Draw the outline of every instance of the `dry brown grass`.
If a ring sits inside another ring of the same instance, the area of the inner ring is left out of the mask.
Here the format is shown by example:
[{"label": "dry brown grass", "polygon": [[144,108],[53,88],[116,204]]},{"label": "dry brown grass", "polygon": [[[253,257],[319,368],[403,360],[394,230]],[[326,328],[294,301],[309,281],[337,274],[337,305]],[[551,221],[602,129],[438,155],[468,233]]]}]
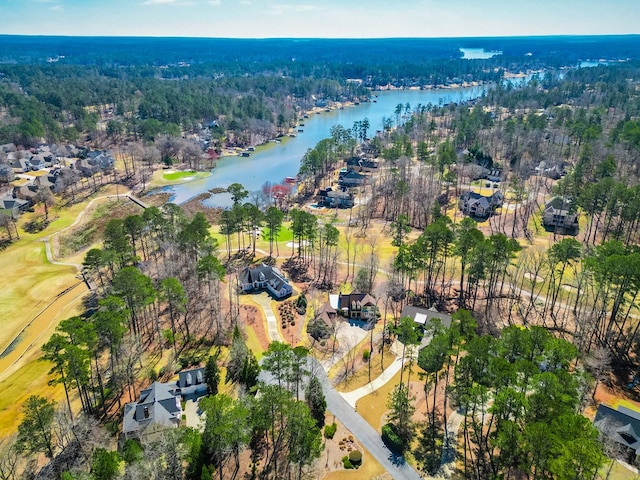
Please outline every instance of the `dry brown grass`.
[{"label": "dry brown grass", "polygon": [[[369,363],[365,362],[360,365],[360,367],[356,373],[346,380],[339,383],[335,386],[335,389],[340,392],[350,392],[366,385],[369,383]],[[379,376],[387,368],[393,363],[396,357],[386,346],[384,355],[383,364],[381,364],[380,359],[381,355],[376,351],[374,356],[371,360],[371,380],[373,380]],[[360,359],[363,354],[359,349]],[[360,350],[368,349],[368,346]]]}]

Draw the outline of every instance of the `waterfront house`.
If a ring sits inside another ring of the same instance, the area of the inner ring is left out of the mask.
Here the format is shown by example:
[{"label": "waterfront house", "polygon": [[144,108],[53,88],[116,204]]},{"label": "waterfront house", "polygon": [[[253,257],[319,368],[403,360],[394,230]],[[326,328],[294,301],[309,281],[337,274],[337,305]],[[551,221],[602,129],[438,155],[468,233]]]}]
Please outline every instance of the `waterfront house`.
[{"label": "waterfront house", "polygon": [[371,172],[377,170],[378,166],[377,162],[365,159],[358,157],[351,157],[345,161],[346,165],[349,169],[356,170],[359,172]]},{"label": "waterfront house", "polygon": [[500,191],[496,191],[492,195],[487,196],[471,191],[467,191],[462,194],[459,199],[459,208],[463,213],[472,217],[481,218],[487,218],[495,212],[497,208],[501,207],[504,201],[504,196]]},{"label": "waterfront house", "polygon": [[318,191],[318,205],[330,208],[350,208],[354,206],[354,198],[352,193],[351,193],[344,187],[336,189],[330,187]]},{"label": "waterfront house", "polygon": [[571,200],[563,197],[555,197],[545,205],[542,218],[543,226],[547,229],[565,233],[576,234],[578,229],[578,214],[574,209]]},{"label": "waterfront house", "polygon": [[281,299],[291,295],[293,290],[291,286],[280,270],[275,267],[264,264],[257,266],[246,266],[238,276],[238,281],[243,292],[251,293],[266,290],[277,299]]},{"label": "waterfront house", "polygon": [[339,177],[339,185],[346,187],[356,187],[364,185],[366,181],[366,176],[354,171],[355,170],[350,170],[345,173],[341,173]]}]

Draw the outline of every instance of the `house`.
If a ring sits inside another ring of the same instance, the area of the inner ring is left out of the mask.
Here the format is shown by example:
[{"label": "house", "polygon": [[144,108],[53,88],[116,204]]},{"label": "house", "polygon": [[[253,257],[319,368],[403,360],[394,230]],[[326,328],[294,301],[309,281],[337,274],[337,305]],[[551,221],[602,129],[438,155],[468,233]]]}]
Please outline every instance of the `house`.
[{"label": "house", "polygon": [[540,175],[556,180],[561,178],[564,173],[564,169],[562,165],[555,163],[549,166],[543,159],[534,170],[536,175]]},{"label": "house", "polygon": [[323,322],[327,327],[332,328],[336,321],[338,316],[337,310],[329,303],[324,303],[315,313],[315,319]]},{"label": "house", "polygon": [[123,426],[122,434],[124,439],[149,437],[168,429],[178,427],[183,413],[181,401],[186,399],[197,398],[206,394],[207,388],[204,376],[204,367],[179,372],[179,377],[177,381],[168,383],[154,382],[147,388],[141,391],[139,400],[125,405],[124,409]]},{"label": "house", "polygon": [[176,383],[178,388],[176,392],[180,394],[184,399],[187,398],[198,397],[206,395],[207,391],[207,384],[204,377],[204,367],[185,371],[179,373],[179,377]]},{"label": "house", "polygon": [[334,190],[331,186],[325,189],[318,191],[317,200],[318,205],[330,208],[350,208],[354,206],[354,195],[347,191],[346,187],[342,187]]},{"label": "house", "polygon": [[467,191],[462,194],[459,199],[459,209],[465,214],[474,217],[483,218],[487,218],[494,213],[496,209],[502,206],[504,198],[503,194],[499,191],[494,192],[491,196],[487,196],[471,191]]},{"label": "house", "polygon": [[0,163],[0,183],[8,183],[14,180],[15,179],[15,175],[12,167],[9,165],[5,163]]},{"label": "house", "polygon": [[35,178],[35,184],[40,188],[49,188],[52,192],[57,194],[61,193],[64,189],[64,180],[59,176],[59,170],[49,175],[43,175]]},{"label": "house", "polygon": [[626,461],[633,464],[640,454],[640,412],[631,409],[620,405],[616,408],[600,403],[594,421],[594,426],[604,435],[623,447]]},{"label": "house", "polygon": [[20,215],[22,213],[28,210],[31,205],[29,201],[17,198],[9,197],[0,198],[0,211],[5,211],[11,215],[16,220]]},{"label": "house", "polygon": [[491,169],[487,175],[486,174],[486,179],[490,181],[491,182],[498,182],[502,181],[502,173],[500,169]]},{"label": "house", "polygon": [[15,158],[7,156],[11,166],[15,169],[16,173],[24,173],[28,172],[32,170],[32,166],[29,159],[19,156]]},{"label": "house", "polygon": [[292,287],[282,273],[275,267],[263,264],[259,266],[251,266],[245,267],[243,271],[239,274],[238,279],[243,292],[257,292],[265,289],[277,299],[282,299],[292,294]]},{"label": "house", "polygon": [[368,160],[358,157],[351,157],[345,161],[347,167],[353,170],[357,170],[359,172],[369,172],[377,170],[378,166],[378,163],[374,161]]},{"label": "house", "polygon": [[451,316],[447,314],[438,312],[436,309],[432,307],[428,309],[427,308],[408,305],[402,308],[401,317],[409,317],[416,323],[423,326],[427,325],[433,319],[439,320],[444,327],[449,328],[452,320]]},{"label": "house", "polygon": [[375,300],[370,294],[354,293],[344,295],[340,293],[337,300],[337,306],[336,310],[346,317],[350,319],[369,320],[377,318],[377,309]]},{"label": "house", "polygon": [[11,143],[6,143],[8,144],[4,144],[0,145],[0,152],[6,153],[7,154],[11,152],[16,152],[17,150],[15,144]]},{"label": "house", "polygon": [[352,170],[350,170],[345,173],[342,173],[339,177],[339,185],[346,187],[355,187],[364,185],[366,181],[367,176],[361,174]]},{"label": "house", "polygon": [[545,205],[542,218],[543,226],[548,229],[562,232],[576,234],[579,226],[578,221],[578,214],[572,207],[572,201],[568,199],[560,197],[555,197]]},{"label": "house", "polygon": [[176,392],[176,385],[154,382],[151,386],[141,391],[139,401],[127,404],[124,406],[123,428],[124,439],[148,437],[170,428],[177,428],[182,417],[181,398]]}]

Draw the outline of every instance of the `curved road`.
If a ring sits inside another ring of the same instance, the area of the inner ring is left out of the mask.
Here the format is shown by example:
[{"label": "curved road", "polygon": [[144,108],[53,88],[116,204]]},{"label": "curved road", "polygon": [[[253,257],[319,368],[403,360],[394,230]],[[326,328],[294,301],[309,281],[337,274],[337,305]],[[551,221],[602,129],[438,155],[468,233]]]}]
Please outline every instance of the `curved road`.
[{"label": "curved road", "polygon": [[[356,437],[359,442],[383,467],[395,480],[419,480],[423,478],[412,466],[405,462],[404,458],[393,453],[385,446],[379,433],[360,415],[356,412],[350,401],[354,404],[357,399],[371,392],[371,386],[364,387],[351,395],[338,393],[331,384],[323,367],[317,359],[308,356],[308,368],[321,382],[327,405],[327,409]],[[255,302],[261,306],[267,319],[269,335],[272,340],[284,341],[280,336],[272,309],[267,297],[260,295],[260,301]],[[400,368],[399,362],[395,362],[383,374],[372,382],[376,389],[385,384]],[[266,383],[275,383],[274,378],[264,370],[260,374],[260,380]]]}]

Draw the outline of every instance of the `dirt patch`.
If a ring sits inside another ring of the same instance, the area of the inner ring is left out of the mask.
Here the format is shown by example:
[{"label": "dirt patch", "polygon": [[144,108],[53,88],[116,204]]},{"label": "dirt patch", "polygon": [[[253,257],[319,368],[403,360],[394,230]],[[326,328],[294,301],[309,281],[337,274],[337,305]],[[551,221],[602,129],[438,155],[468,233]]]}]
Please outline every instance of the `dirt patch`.
[{"label": "dirt patch", "polygon": [[[266,327],[266,321],[260,309],[253,305],[247,305],[245,304],[240,306],[240,317],[245,325],[246,329],[250,329],[253,331],[255,340],[257,341],[261,351],[266,351],[268,347],[269,343]],[[249,342],[249,346],[257,355],[258,353],[255,349],[256,345],[253,344],[253,342]]]}]

